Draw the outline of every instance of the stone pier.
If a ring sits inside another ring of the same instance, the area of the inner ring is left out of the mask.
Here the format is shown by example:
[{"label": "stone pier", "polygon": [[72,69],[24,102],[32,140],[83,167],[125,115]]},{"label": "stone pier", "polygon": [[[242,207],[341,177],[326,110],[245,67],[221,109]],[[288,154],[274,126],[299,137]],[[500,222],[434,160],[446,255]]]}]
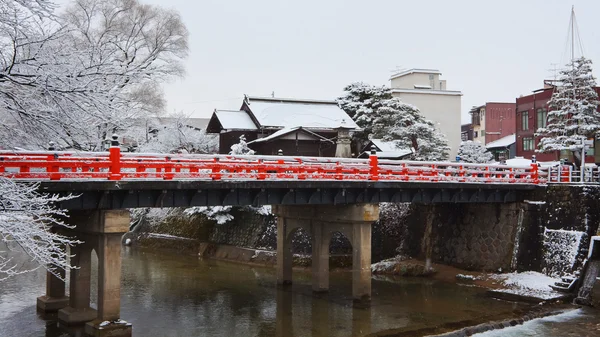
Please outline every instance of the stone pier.
[{"label": "stone pier", "polygon": [[284,285],[292,283],[292,237],[297,229],[302,228],[312,236],[312,289],[316,292],[326,292],[329,288],[329,243],[334,232],[340,232],[346,236],[352,244],[353,254],[352,293],[356,305],[370,305],[371,293],[371,225],[379,218],[379,209],[377,204],[354,204],[350,205],[283,205],[273,206],[273,212],[278,216],[277,229],[277,278],[278,284]]},{"label": "stone pier", "polygon": [[[128,230],[130,221],[129,212],[124,210],[96,211],[73,211],[69,213],[68,224],[77,226],[66,234],[75,237],[84,243],[71,248],[72,264],[79,268],[70,271],[70,292],[68,298],[64,296],[65,284],[50,274],[47,281],[47,294],[38,299],[38,309],[45,311],[60,309],[58,313],[59,324],[70,326],[85,324],[85,333],[94,336],[131,336],[131,325],[120,320],[121,247],[121,236]],[[94,251],[98,258],[98,273],[97,310],[90,308],[91,262],[91,255]],[[57,304],[62,297],[61,309]]]}]

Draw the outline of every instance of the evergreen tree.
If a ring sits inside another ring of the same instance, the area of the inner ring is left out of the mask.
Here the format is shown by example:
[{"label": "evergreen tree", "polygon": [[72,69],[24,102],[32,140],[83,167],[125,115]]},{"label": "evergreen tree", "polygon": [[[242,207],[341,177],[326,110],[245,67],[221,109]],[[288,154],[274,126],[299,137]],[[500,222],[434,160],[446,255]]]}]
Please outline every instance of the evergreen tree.
[{"label": "evergreen tree", "polygon": [[472,141],[463,141],[458,150],[458,156],[460,156],[460,160],[467,163],[488,163],[493,161],[493,155],[487,151],[487,150],[481,143]]},{"label": "evergreen tree", "polygon": [[433,122],[424,118],[416,107],[409,104],[403,103],[398,97],[380,101],[381,105],[373,112],[372,129],[372,138],[378,138],[387,141],[396,140],[398,148],[413,148],[412,160],[434,161],[447,160],[450,149],[447,144],[447,140],[445,136],[437,130]]},{"label": "evergreen tree", "polygon": [[231,148],[230,155],[254,155],[255,151],[249,148],[247,143],[246,140],[245,135],[241,135],[239,138],[239,143],[232,145]]},{"label": "evergreen tree", "polygon": [[344,88],[344,94],[337,99],[338,104],[356,123],[362,130],[354,133],[353,140],[355,151],[359,151],[368,142],[369,136],[372,132],[372,125],[375,112],[381,105],[382,101],[392,98],[391,89],[384,86],[379,87],[370,85],[362,82],[356,82],[350,84]]},{"label": "evergreen tree", "polygon": [[541,136],[538,152],[551,152],[561,150],[569,150],[573,151],[576,163],[580,163],[580,153],[583,140],[594,136],[600,129],[600,114],[597,110],[600,103],[597,94],[594,90],[596,82],[592,74],[591,61],[582,57],[572,61],[565,70],[561,70],[560,83],[548,104],[549,108],[546,127],[537,128],[536,136]]}]

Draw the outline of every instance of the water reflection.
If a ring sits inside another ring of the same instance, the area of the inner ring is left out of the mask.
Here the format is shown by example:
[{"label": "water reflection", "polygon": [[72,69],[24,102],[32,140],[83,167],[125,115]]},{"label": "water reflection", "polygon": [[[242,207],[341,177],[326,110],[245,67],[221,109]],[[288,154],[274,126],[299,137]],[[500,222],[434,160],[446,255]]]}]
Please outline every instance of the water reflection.
[{"label": "water reflection", "polygon": [[[121,317],[133,324],[133,336],[276,336],[313,337],[360,336],[389,329],[416,329],[513,310],[512,304],[491,300],[482,296],[481,290],[417,278],[393,281],[373,281],[373,297],[371,309],[353,309],[351,294],[351,274],[347,272],[332,272],[330,278],[331,291],[325,294],[313,295],[310,283],[310,274],[294,270],[294,286],[277,288],[275,270],[200,259],[196,257],[123,249]],[[36,317],[35,312],[35,298],[43,293],[44,271],[37,272],[12,279],[0,287],[0,308],[5,309],[0,311],[0,336],[41,336],[50,337],[65,336],[65,332],[55,322],[52,317]],[[78,330],[70,330],[70,334],[77,334]]]}]

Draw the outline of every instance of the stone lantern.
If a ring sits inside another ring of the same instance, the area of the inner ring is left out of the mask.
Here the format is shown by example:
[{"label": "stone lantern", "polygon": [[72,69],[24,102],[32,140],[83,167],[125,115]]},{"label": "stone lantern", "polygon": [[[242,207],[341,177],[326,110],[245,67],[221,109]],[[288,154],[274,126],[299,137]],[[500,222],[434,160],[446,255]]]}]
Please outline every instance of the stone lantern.
[{"label": "stone lantern", "polygon": [[353,128],[347,125],[343,118],[340,124],[335,130],[337,131],[337,139],[335,157],[344,158],[351,158],[352,155],[351,150],[351,141],[350,132]]}]

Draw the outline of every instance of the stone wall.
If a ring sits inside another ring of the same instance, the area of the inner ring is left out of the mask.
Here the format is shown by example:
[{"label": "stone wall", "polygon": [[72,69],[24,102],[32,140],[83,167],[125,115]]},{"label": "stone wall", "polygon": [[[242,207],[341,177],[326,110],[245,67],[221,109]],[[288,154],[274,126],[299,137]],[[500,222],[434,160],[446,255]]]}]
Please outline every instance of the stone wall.
[{"label": "stone wall", "polygon": [[234,219],[223,224],[215,224],[212,228],[208,237],[208,241],[212,243],[231,245],[233,246],[250,248],[273,249],[276,243],[276,220],[274,216],[270,214],[260,214],[249,209],[243,208],[233,208],[231,212]]},{"label": "stone wall", "polygon": [[446,264],[469,270],[482,270],[493,271],[510,269],[511,265],[521,210],[517,203],[509,204],[458,204],[414,205],[413,218],[417,221],[412,224],[413,237],[409,255],[418,256],[425,259],[429,255],[434,262]]},{"label": "stone wall", "polygon": [[400,250],[404,254],[421,258],[431,257],[433,261],[471,270],[503,271],[512,270],[520,271],[533,270],[547,273],[555,276],[580,269],[588,250],[589,238],[597,233],[600,220],[600,188],[593,186],[580,186],[550,185],[546,191],[530,195],[530,200],[518,203],[496,204],[456,204],[412,205],[408,216],[405,243]]}]

